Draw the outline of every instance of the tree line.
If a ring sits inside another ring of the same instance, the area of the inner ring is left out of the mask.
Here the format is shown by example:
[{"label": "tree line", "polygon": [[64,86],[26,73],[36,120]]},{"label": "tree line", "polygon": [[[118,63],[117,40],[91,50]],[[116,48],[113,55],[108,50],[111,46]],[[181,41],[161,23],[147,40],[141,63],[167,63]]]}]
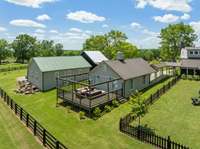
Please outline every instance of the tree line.
[{"label": "tree line", "polygon": [[28,61],[33,57],[41,56],[42,57],[50,56],[75,55],[80,55],[81,51],[83,50],[100,51],[107,57],[110,59],[115,59],[117,52],[119,51],[123,52],[126,58],[141,57],[148,61],[175,61],[179,59],[181,48],[193,46],[198,37],[192,27],[183,23],[179,23],[177,24],[169,25],[161,30],[159,38],[161,39],[160,46],[158,49],[139,49],[134,45],[127,40],[128,38],[126,34],[120,31],[116,30],[112,30],[106,34],[100,35],[93,35],[84,42],[82,50],[79,51],[69,51],[63,49],[63,45],[59,43],[55,43],[51,40],[46,40],[38,41],[36,38],[26,34],[22,34],[16,37],[16,38],[12,43],[8,43],[5,39],[0,39],[0,63],[9,57],[14,56],[17,62],[24,63]]}]

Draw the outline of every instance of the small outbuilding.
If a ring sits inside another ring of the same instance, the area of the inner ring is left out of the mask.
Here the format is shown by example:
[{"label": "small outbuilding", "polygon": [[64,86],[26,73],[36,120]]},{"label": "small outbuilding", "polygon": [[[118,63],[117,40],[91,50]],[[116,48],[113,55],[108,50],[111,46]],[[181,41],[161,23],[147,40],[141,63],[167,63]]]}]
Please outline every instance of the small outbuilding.
[{"label": "small outbuilding", "polygon": [[103,61],[107,61],[108,60],[104,55],[104,54],[99,51],[84,51],[80,54],[92,65],[93,68]]},{"label": "small outbuilding", "polygon": [[[96,84],[107,81],[116,79],[120,79],[115,81],[110,84],[110,90],[114,90],[121,89],[123,90],[123,97],[128,97],[137,90],[141,90],[150,85],[150,74],[154,73],[155,71],[148,63],[148,62],[141,58],[128,59],[124,59],[122,54],[119,53],[117,59],[118,60],[114,60],[104,61],[102,62],[90,72],[90,80],[92,84]],[[103,90],[105,90],[106,86],[107,85],[99,85],[98,87]]]},{"label": "small outbuilding", "polygon": [[42,91],[46,91],[52,89],[56,87],[56,77],[60,75],[73,75],[78,74],[87,73],[90,71],[91,65],[81,56],[63,56],[59,57],[38,57],[32,58],[29,64],[28,68],[27,77],[28,81],[35,85]]}]

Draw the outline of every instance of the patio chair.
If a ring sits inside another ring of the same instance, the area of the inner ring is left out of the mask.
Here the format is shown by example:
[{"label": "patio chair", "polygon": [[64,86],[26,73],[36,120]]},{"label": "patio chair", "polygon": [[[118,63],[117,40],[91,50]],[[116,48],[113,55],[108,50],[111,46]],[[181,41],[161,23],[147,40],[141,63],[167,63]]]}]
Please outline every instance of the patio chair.
[{"label": "patio chair", "polygon": [[196,106],[196,105],[200,105],[200,99],[196,97],[192,97],[191,100],[192,98],[192,104]]}]

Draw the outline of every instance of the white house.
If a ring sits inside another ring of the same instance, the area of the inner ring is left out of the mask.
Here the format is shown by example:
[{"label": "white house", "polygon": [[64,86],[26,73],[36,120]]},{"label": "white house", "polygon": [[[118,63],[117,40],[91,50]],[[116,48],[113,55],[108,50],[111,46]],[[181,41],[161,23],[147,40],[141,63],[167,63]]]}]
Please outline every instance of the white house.
[{"label": "white house", "polygon": [[200,59],[200,47],[187,47],[185,48],[184,48],[181,50],[181,54],[180,58],[183,59]]}]

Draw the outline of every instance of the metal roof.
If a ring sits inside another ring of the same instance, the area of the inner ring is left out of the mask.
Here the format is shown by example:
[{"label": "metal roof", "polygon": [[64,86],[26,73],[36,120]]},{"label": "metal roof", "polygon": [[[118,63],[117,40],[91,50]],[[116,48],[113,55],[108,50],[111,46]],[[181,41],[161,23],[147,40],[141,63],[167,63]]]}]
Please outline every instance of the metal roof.
[{"label": "metal roof", "polygon": [[58,57],[36,57],[32,59],[38,65],[39,69],[43,72],[53,71],[62,70],[72,69],[81,68],[87,68],[92,66],[81,56],[60,56]]},{"label": "metal roof", "polygon": [[133,59],[127,59],[123,61],[115,60],[109,61],[105,61],[106,64],[111,67],[113,71],[114,71],[124,80],[126,80],[138,77],[145,75],[150,74],[156,71],[148,64],[148,62],[141,58],[135,58]]},{"label": "metal roof", "polygon": [[100,63],[100,62],[108,60],[100,51],[83,51],[83,53],[84,53],[96,64]]}]

